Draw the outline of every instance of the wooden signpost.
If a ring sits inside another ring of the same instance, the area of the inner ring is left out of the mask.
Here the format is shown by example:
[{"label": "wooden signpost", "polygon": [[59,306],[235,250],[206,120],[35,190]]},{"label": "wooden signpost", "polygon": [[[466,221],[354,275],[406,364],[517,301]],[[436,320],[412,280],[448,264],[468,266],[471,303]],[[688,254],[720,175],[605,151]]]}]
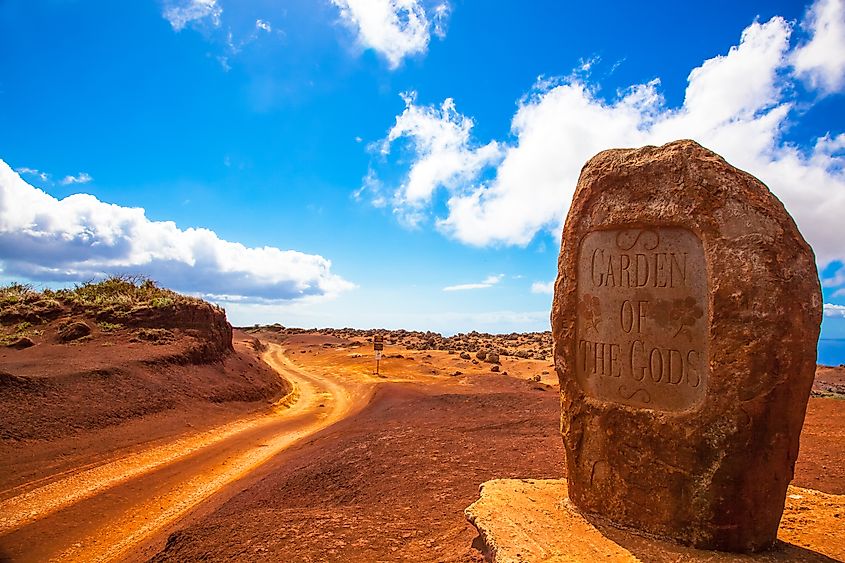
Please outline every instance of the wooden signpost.
[{"label": "wooden signpost", "polygon": [[375,334],[373,338],[374,353],[376,362],[376,369],[375,374],[378,375],[379,373],[379,365],[383,350],[384,346],[383,341],[383,335],[379,334]]}]

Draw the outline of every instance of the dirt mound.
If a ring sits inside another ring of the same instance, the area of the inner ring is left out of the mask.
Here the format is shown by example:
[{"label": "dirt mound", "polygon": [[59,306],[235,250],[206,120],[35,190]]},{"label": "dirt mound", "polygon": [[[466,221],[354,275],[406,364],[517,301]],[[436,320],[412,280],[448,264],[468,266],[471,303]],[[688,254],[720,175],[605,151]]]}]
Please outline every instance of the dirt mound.
[{"label": "dirt mound", "polygon": [[[68,349],[43,344],[23,351],[0,351],[0,407],[1,411],[0,441],[53,440],[120,424],[128,420],[170,410],[191,408],[192,403],[260,402],[262,405],[285,392],[282,380],[262,363],[241,353],[232,353],[217,362],[197,364],[174,363],[171,358],[181,358],[184,351],[193,347],[183,339],[163,345],[149,342],[128,342],[119,335],[112,335],[103,343],[87,342]],[[26,358],[10,358],[30,351]]]},{"label": "dirt mound", "polygon": [[0,288],[0,423],[0,441],[7,443],[32,440],[54,440],[119,425],[129,420],[176,409],[185,409],[195,403],[265,402],[284,393],[284,383],[254,354],[234,353],[233,332],[222,308],[160,288],[148,280],[118,277],[65,290],[36,292],[26,285],[14,284]]},{"label": "dirt mound", "polygon": [[72,289],[35,291],[30,286],[14,283],[0,289],[0,345],[20,347],[20,339],[27,339],[35,345],[43,343],[66,343],[97,336],[93,326],[99,327],[101,332],[120,332],[126,328],[142,331],[135,336],[142,338],[152,335],[144,329],[177,331],[194,339],[195,346],[186,353],[182,360],[189,363],[217,361],[232,350],[232,328],[226,319],[223,309],[199,299],[182,295],[157,286],[153,281],[143,278],[127,276],[115,276],[99,282],[82,284]]}]

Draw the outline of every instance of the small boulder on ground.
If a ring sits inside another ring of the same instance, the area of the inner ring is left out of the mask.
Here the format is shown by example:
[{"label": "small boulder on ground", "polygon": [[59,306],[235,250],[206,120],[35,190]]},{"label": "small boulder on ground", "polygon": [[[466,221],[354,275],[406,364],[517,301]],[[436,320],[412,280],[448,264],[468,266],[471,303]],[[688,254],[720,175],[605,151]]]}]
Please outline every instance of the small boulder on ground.
[{"label": "small boulder on ground", "polygon": [[495,353],[487,353],[486,356],[485,361],[489,363],[495,364],[499,364],[500,362],[499,354]]},{"label": "small boulder on ground", "polygon": [[478,360],[485,361],[486,355],[487,357],[487,351],[485,350],[481,350],[476,353],[476,357]]},{"label": "small boulder on ground", "polygon": [[157,344],[161,344],[169,342],[175,339],[175,335],[170,330],[159,328],[140,328],[136,334],[135,339],[150,342]]},{"label": "small boulder on ground", "polygon": [[493,365],[490,371],[493,372],[499,372],[500,368],[500,366],[498,365]]},{"label": "small boulder on ground", "polygon": [[67,324],[60,329],[58,334],[59,338],[62,342],[68,342],[77,340],[91,334],[91,327],[83,321],[74,321]]},{"label": "small boulder on ground", "polygon": [[466,360],[470,360],[471,358],[470,354],[466,352],[462,352],[460,355],[460,358]]},{"label": "small boulder on ground", "polygon": [[7,345],[7,347],[20,350],[21,349],[28,348],[36,344],[28,337],[24,336],[13,341]]}]

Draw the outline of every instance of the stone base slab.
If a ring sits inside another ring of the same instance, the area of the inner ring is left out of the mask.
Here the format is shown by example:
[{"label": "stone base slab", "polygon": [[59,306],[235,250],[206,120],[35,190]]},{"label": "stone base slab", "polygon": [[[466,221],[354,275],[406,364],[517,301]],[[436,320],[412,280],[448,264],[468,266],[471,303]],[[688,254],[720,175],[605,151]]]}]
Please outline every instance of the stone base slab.
[{"label": "stone base slab", "polygon": [[695,562],[814,562],[845,561],[845,495],[836,495],[790,486],[778,533],[778,542],[773,549],[764,553],[749,555],[697,550],[642,536],[605,525],[593,525],[568,506],[566,480],[498,479],[481,484],[479,499],[465,510],[466,516],[479,532],[476,544],[487,560],[497,563],[579,562],[610,561],[670,563]]}]

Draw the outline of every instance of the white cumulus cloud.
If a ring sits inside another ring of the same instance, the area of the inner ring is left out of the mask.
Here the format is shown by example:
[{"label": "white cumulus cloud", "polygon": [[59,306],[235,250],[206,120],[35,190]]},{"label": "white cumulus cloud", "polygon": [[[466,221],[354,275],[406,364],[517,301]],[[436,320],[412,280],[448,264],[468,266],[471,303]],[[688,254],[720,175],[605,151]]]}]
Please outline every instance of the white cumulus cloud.
[{"label": "white cumulus cloud", "polygon": [[253,248],[221,239],[211,230],[200,228],[180,229],[171,221],[150,221],[142,208],[129,208],[103,202],[88,194],[75,194],[60,200],[29,184],[0,159],[0,270],[5,276],[44,281],[84,281],[115,273],[142,273],[176,290],[217,297],[224,300],[266,302],[335,295],[355,286],[331,271],[331,262],[321,256],[270,247]]},{"label": "white cumulus cloud", "polygon": [[[662,144],[680,138],[691,138],[723,155],[729,162],[756,175],[781,199],[816,252],[820,266],[845,258],[841,227],[845,209],[845,133],[834,131],[816,140],[803,150],[783,139],[783,132],[798,114],[793,98],[795,75],[791,73],[794,48],[789,46],[793,27],[781,17],[775,17],[766,22],[754,22],[743,31],[737,45],[690,71],[684,102],[680,107],[668,107],[661,93],[659,79],[633,85],[609,99],[601,96],[596,86],[579,77],[539,80],[530,93],[522,99],[510,125],[515,141],[483,144],[472,140],[472,119],[460,113],[450,98],[439,107],[417,104],[413,96],[406,96],[407,106],[385,138],[386,151],[396,144],[409,147],[413,156],[403,180],[391,188],[395,214],[423,217],[435,191],[444,190],[447,196],[446,213],[435,220],[436,227],[446,235],[469,245],[527,245],[539,231],[560,232],[582,166],[592,155],[609,148]],[[826,2],[819,0],[810,13]]]},{"label": "white cumulus cloud", "polygon": [[[401,138],[408,140],[416,156],[415,162],[403,184],[393,197],[394,208],[405,224],[416,225],[424,218],[422,209],[431,202],[432,194],[440,185],[454,191],[476,177],[483,168],[501,159],[502,151],[496,140],[479,147],[470,147],[470,133],[473,126],[473,119],[457,114],[453,99],[446,99],[439,107],[424,107],[416,105],[414,93],[402,94],[406,104],[404,112],[398,116],[381,148],[382,155],[389,155],[391,143]],[[374,191],[374,195],[381,195]]]},{"label": "white cumulus cloud", "polygon": [[845,305],[842,305],[825,303],[823,307],[824,315],[830,317],[845,317]]},{"label": "white cumulus cloud", "polygon": [[192,22],[209,21],[212,25],[216,27],[220,25],[220,20],[223,10],[216,0],[166,0],[162,15],[171,25],[175,31],[180,31]]},{"label": "white cumulus cloud", "polygon": [[50,176],[48,173],[41,171],[37,169],[26,167],[19,167],[14,170],[22,175],[30,175],[38,177],[42,181],[47,181]]},{"label": "white cumulus cloud", "polygon": [[812,87],[828,93],[840,90],[845,84],[845,0],[818,0],[810,9],[802,25],[811,35],[811,39],[792,53],[792,61],[797,74]]},{"label": "white cumulus cloud", "polygon": [[91,182],[93,179],[91,175],[85,172],[82,172],[75,176],[73,175],[68,175],[63,178],[60,183],[63,185],[78,184],[83,184]]},{"label": "white cumulus cloud", "polygon": [[434,7],[432,17],[434,34],[440,39],[444,39],[446,35],[448,19],[450,14],[451,8],[449,4],[444,2],[439,4]]},{"label": "white cumulus cloud", "polygon": [[504,274],[490,275],[481,282],[461,284],[444,287],[443,290],[448,292],[453,291],[460,291],[489,288],[497,284],[504,278]]},{"label": "white cumulus cloud", "polygon": [[449,10],[448,4],[442,2],[433,8],[432,23],[421,0],[330,0],[340,11],[341,20],[356,34],[357,41],[362,47],[373,49],[386,59],[391,69],[397,68],[405,57],[426,52],[428,47],[432,25],[436,35],[442,39],[445,35],[445,25]]},{"label": "white cumulus cloud", "polygon": [[538,294],[552,294],[554,289],[554,280],[547,282],[542,282],[538,281],[532,283],[531,288],[531,292]]}]

